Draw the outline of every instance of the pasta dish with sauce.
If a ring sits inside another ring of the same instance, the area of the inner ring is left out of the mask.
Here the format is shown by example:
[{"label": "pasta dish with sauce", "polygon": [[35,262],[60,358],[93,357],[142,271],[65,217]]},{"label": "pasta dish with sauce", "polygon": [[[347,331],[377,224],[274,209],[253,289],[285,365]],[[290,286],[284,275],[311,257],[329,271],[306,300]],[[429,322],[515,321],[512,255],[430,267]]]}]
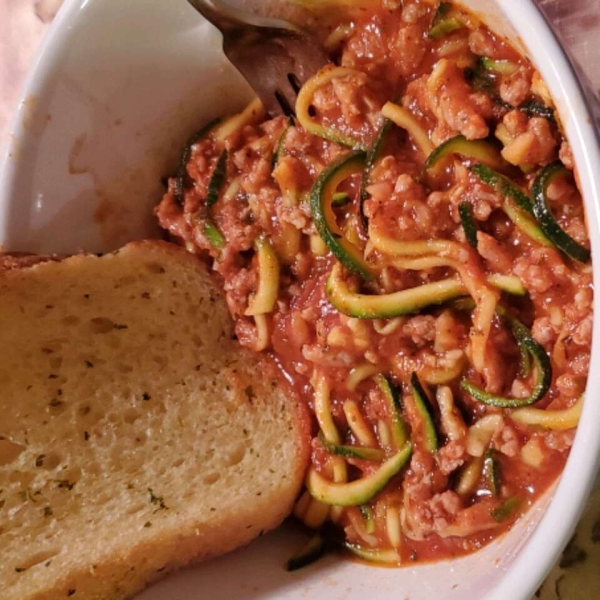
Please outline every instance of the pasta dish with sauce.
[{"label": "pasta dish with sauce", "polygon": [[332,61],[300,90],[294,116],[270,119],[257,99],[238,115],[214,120],[190,140],[156,213],[162,226],[193,253],[208,259],[222,283],[240,344],[271,355],[292,393],[308,404],[314,416],[311,465],[294,513],[310,528],[318,530],[332,523],[346,548],[364,560],[395,565],[445,558],[475,551],[508,529],[559,475],[565,463],[580,415],[590,358],[593,289],[588,237],[572,154],[546,86],[531,63],[472,14],[452,4],[414,0],[384,1],[359,10],[336,11],[321,34]]}]

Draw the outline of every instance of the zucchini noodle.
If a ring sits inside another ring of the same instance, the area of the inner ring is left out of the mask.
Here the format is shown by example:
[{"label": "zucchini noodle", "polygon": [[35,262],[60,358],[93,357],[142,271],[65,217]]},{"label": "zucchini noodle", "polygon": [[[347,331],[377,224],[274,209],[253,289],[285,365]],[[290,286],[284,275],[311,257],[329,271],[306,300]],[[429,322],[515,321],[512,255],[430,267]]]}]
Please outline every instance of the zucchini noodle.
[{"label": "zucchini noodle", "polygon": [[398,126],[407,131],[414,142],[426,158],[435,150],[435,148],[429,137],[428,133],[412,114],[408,110],[403,107],[391,102],[387,102],[383,107],[381,111],[382,116],[392,121]]},{"label": "zucchini noodle", "polygon": [[369,230],[369,239],[375,249],[385,255],[397,257],[415,257],[430,254],[436,254],[447,255],[463,249],[461,245],[450,240],[435,239],[427,240],[403,241],[390,238],[378,232],[376,228],[371,227]]},{"label": "zucchini noodle", "polygon": [[353,368],[350,372],[346,380],[346,388],[350,391],[355,391],[359,384],[366,379],[380,372],[380,368],[377,366],[370,363],[365,363]]},{"label": "zucchini noodle", "polygon": [[413,446],[409,441],[404,447],[380,465],[377,470],[361,478],[348,483],[329,482],[314,466],[309,467],[306,479],[306,486],[313,497],[327,504],[338,506],[359,506],[368,502],[382,490],[392,478],[400,472],[411,458]]},{"label": "zucchini noodle", "polygon": [[204,234],[211,243],[213,247],[220,251],[225,244],[225,239],[223,235],[215,224],[211,220],[207,218],[203,223],[200,220],[199,223],[202,228]]},{"label": "zucchini noodle", "polygon": [[326,440],[322,432],[319,432],[318,438],[329,454],[337,456],[341,456],[347,458],[353,458],[373,462],[382,462],[385,458],[385,452],[378,448],[368,448],[351,444],[336,445],[331,443]]},{"label": "zucchini noodle", "polygon": [[376,549],[373,550],[361,548],[355,544],[346,542],[345,547],[355,555],[365,561],[383,564],[397,565],[401,563],[401,558],[396,549],[386,549],[382,550]]},{"label": "zucchini noodle", "polygon": [[339,237],[343,237],[343,233],[337,221],[336,215],[333,209],[332,199],[336,189],[344,180],[362,171],[363,165],[359,163],[340,170],[332,176],[330,182],[322,196],[325,196],[322,210],[324,217],[329,229],[334,236]]},{"label": "zucchini noodle", "polygon": [[295,262],[296,258],[300,251],[301,243],[301,231],[290,223],[281,223],[281,229],[277,236],[274,236],[273,243],[278,254],[281,258],[284,264],[291,265]]},{"label": "zucchini noodle", "polygon": [[462,416],[455,403],[453,393],[450,387],[446,386],[439,386],[436,391],[436,398],[437,404],[440,410],[440,427],[442,431],[450,441],[459,441],[463,439],[466,433],[467,428]]},{"label": "zucchini noodle", "polygon": [[517,409],[510,413],[510,416],[513,420],[526,425],[537,426],[553,430],[564,430],[573,428],[578,425],[583,406],[584,398],[582,395],[571,408],[560,410],[553,410],[530,408]]},{"label": "zucchini noodle", "polygon": [[[434,256],[426,256],[415,258],[394,258],[388,264],[398,269],[413,270],[425,270],[438,267],[449,267],[455,269],[459,274],[463,267],[459,262],[449,258]],[[500,290],[515,296],[525,296],[527,291],[519,278],[515,276],[496,274],[490,274],[486,278],[489,285]]]},{"label": "zucchini noodle", "polygon": [[315,371],[313,380],[315,413],[319,426],[323,433],[327,441],[337,445],[341,445],[341,439],[332,417],[330,403],[330,388],[326,377],[320,371]]},{"label": "zucchini noodle", "polygon": [[260,120],[264,118],[266,114],[262,103],[259,98],[254,98],[242,112],[229,118],[222,124],[218,126],[214,133],[214,137],[217,142],[224,143],[228,137],[240,130],[244,127]]},{"label": "zucchini noodle", "polygon": [[312,234],[309,240],[310,250],[314,255],[322,257],[327,255],[329,251],[327,246],[320,236],[321,235],[316,234]]},{"label": "zucchini noodle", "polygon": [[389,428],[386,422],[380,419],[377,424],[377,430],[379,438],[381,445],[386,446],[390,446],[392,441]]},{"label": "zucchini noodle", "polygon": [[351,506],[347,511],[348,518],[357,535],[368,545],[372,547],[376,547],[378,543],[377,537],[367,532],[364,519],[359,510]]},{"label": "zucchini noodle", "polygon": [[331,505],[330,510],[329,518],[332,523],[338,523],[344,512],[344,507],[340,506],[332,506]]},{"label": "zucchini noodle", "polygon": [[570,336],[570,332],[568,327],[563,327],[556,342],[555,343],[552,352],[552,359],[555,363],[557,365],[562,368],[567,364],[567,359],[566,350],[564,342]]},{"label": "zucchini noodle", "polygon": [[329,506],[313,498],[309,495],[310,501],[307,509],[304,515],[303,520],[306,526],[312,529],[319,529],[330,516],[332,507]]},{"label": "zucchini noodle", "polygon": [[402,448],[410,439],[410,435],[407,424],[402,414],[401,403],[399,399],[399,391],[394,387],[389,378],[379,373],[373,379],[378,388],[385,403],[389,426],[381,427],[382,420],[378,424],[378,432],[382,440],[386,440],[385,445],[389,445],[389,441],[393,441],[394,446],[398,449]]},{"label": "zucchini noodle", "polygon": [[438,98],[438,88],[439,84],[443,81],[444,72],[450,63],[447,58],[441,58],[434,66],[426,82],[427,88],[432,98]]},{"label": "zucchini noodle", "polygon": [[328,35],[323,44],[326,51],[330,53],[338,49],[338,48],[354,29],[354,25],[351,23],[343,23],[339,25]]},{"label": "zucchini noodle", "polygon": [[251,297],[248,308],[245,313],[246,316],[254,316],[267,314],[272,312],[278,297],[279,289],[280,272],[278,259],[271,245],[267,240],[259,239],[256,244],[258,259],[258,276],[259,280],[257,289],[255,295]]},{"label": "zucchini noodle", "polygon": [[[457,39],[450,39],[443,41],[439,48],[437,52],[440,57],[445,57],[455,53],[461,51],[468,49],[469,45],[467,37]],[[464,66],[469,66],[465,64]]]},{"label": "zucchini noodle", "polygon": [[400,548],[401,544],[401,533],[400,512],[398,506],[388,506],[386,513],[386,529],[389,541],[392,547],[396,549]]},{"label": "zucchini noodle", "polygon": [[233,179],[225,191],[222,196],[222,202],[226,203],[233,200],[239,192],[241,188],[241,178],[237,177]]},{"label": "zucchini noodle", "polygon": [[426,270],[439,267],[449,267],[458,271],[461,267],[460,263],[452,259],[441,256],[422,256],[424,257],[410,258],[406,258],[400,257],[392,259],[389,264],[397,269],[408,270]]},{"label": "zucchini noodle", "polygon": [[[315,393],[314,398],[315,413],[320,427],[326,440],[333,444],[340,445],[341,439],[332,417],[330,402],[330,391],[329,384],[326,377],[321,372],[315,372],[313,385]],[[347,470],[345,460],[339,456],[330,456],[331,464],[333,472],[333,480],[337,483],[343,483],[347,481]],[[329,517],[335,523],[341,515],[341,507],[332,506]]]},{"label": "zucchini noodle", "polygon": [[364,520],[365,524],[365,528],[366,532],[370,534],[375,533],[376,529],[374,520],[373,515],[373,511],[369,504],[364,504],[359,507],[359,511]]},{"label": "zucchini noodle", "polygon": [[255,351],[259,352],[267,349],[270,343],[269,328],[267,316],[263,314],[258,315],[254,315],[255,324],[257,331],[257,336],[256,343],[254,347]]},{"label": "zucchini noodle", "polygon": [[[467,360],[465,354],[462,352],[460,357],[448,366],[436,367],[424,367],[420,372],[420,376],[423,381],[431,385],[441,385],[449,383],[458,378],[465,368]],[[444,362],[444,358],[442,358],[440,362]]]},{"label": "zucchini noodle", "polygon": [[527,235],[542,246],[551,247],[554,245],[542,231],[539,226],[536,220],[525,211],[518,207],[515,202],[507,198],[502,205],[502,209],[517,228]]},{"label": "zucchini noodle", "polygon": [[459,496],[468,496],[475,491],[481,477],[483,469],[483,457],[474,457],[462,470],[456,487],[456,491]]},{"label": "zucchini noodle", "polygon": [[[470,381],[463,379],[460,384],[461,388],[477,400],[486,404],[500,408],[518,408],[531,405],[539,401],[546,393],[551,386],[552,378],[552,366],[545,349],[533,337],[529,329],[516,319],[508,316],[501,305],[495,312],[510,329],[521,351],[521,370],[528,374],[532,371],[531,367],[533,363],[535,375],[535,381],[529,396],[507,397],[488,392],[478,387]],[[526,360],[522,360],[526,352],[530,357]]]},{"label": "zucchini noodle", "polygon": [[364,252],[362,248],[353,244],[343,236],[338,224],[332,206],[333,197],[340,183],[352,176],[363,172],[366,158],[365,152],[358,150],[343,155],[325,168],[319,175],[310,192],[310,207],[314,225],[317,231],[335,257],[349,270],[367,280],[375,277],[364,257]]},{"label": "zucchini noodle", "polygon": [[471,30],[476,30],[482,25],[482,21],[476,16],[466,11],[458,11],[455,16],[458,20],[462,22],[465,26]]},{"label": "zucchini noodle", "polygon": [[349,136],[336,130],[331,127],[326,127],[316,122],[309,114],[312,101],[314,95],[317,90],[329,83],[334,79],[347,77],[357,75],[364,77],[364,73],[353,69],[342,67],[328,66],[323,69],[304,84],[298,95],[296,103],[296,116],[298,121],[306,131],[314,135],[353,149],[364,149],[362,142],[358,139]]},{"label": "zucchini noodle", "polygon": [[423,541],[425,538],[424,534],[414,531],[412,523],[413,519],[412,514],[410,496],[406,488],[404,488],[403,497],[403,506],[400,514],[401,516],[401,523],[403,535],[407,538],[416,541]]},{"label": "zucchini noodle", "polygon": [[466,448],[468,454],[474,457],[482,457],[495,432],[500,430],[503,425],[503,417],[499,414],[491,414],[483,417],[470,427],[467,434]]},{"label": "zucchini noodle", "polygon": [[174,196],[176,203],[183,207],[184,204],[184,181],[188,173],[187,168],[188,163],[192,155],[195,145],[203,140],[212,133],[221,121],[220,117],[211,121],[207,124],[197,133],[188,140],[183,150],[175,180]]},{"label": "zucchini noodle", "polygon": [[479,373],[483,373],[485,369],[486,349],[498,301],[497,293],[490,292],[485,290],[479,298],[475,297],[476,307],[473,316],[473,325],[470,332],[471,352],[471,357],[474,367]]},{"label": "zucchini noodle", "polygon": [[[404,264],[412,264],[402,258],[406,256],[421,256],[421,261],[414,261],[413,265],[431,264],[437,266],[448,266],[455,269],[459,274],[465,286],[476,304],[473,314],[473,322],[470,334],[473,366],[479,373],[483,373],[485,366],[486,347],[488,341],[499,296],[498,291],[491,287],[482,273],[477,273],[477,279],[473,273],[474,269],[472,264],[468,267],[463,263],[472,251],[451,240],[436,240],[402,241],[392,239],[378,233],[376,229],[371,227],[369,231],[370,241],[377,250],[383,254],[392,255]],[[424,254],[438,254],[438,257],[423,257]],[[426,268],[418,265],[417,269]],[[442,260],[448,261],[443,265]]]},{"label": "zucchini noodle", "polygon": [[404,320],[400,317],[396,317],[389,319],[375,319],[373,322],[373,329],[379,334],[385,336],[391,335],[398,330],[398,329],[402,324]]},{"label": "zucchini noodle", "polygon": [[[479,523],[473,519],[469,522],[457,525],[451,525],[437,533],[442,538],[447,538],[456,537],[463,538],[494,529],[499,528],[499,522],[492,520],[488,522],[483,521]],[[465,513],[471,509],[465,509]]]},{"label": "zucchini noodle", "polygon": [[343,233],[345,238],[354,246],[359,247],[362,242],[360,232],[360,224],[359,219],[357,215],[350,215],[344,224],[343,229]]},{"label": "zucchini noodle", "polygon": [[[411,270],[426,270],[438,267],[448,267],[457,271],[462,277],[463,265],[457,261],[449,258],[434,256],[426,256],[415,258],[394,258],[388,264],[398,269]],[[492,274],[485,278],[488,284],[499,290],[518,296],[525,296],[527,292],[519,278],[512,276]]]},{"label": "zucchini noodle", "polygon": [[346,315],[362,319],[377,319],[415,313],[429,306],[443,303],[465,295],[469,292],[460,279],[456,277],[426,284],[388,294],[376,295],[369,295],[352,292],[341,276],[340,264],[336,264],[331,272],[326,285],[326,293],[331,304],[340,312]]},{"label": "zucchini noodle", "polygon": [[[289,117],[289,118],[281,133],[271,158],[271,164],[272,170],[276,170],[281,160],[286,154],[286,138],[289,131],[295,125],[295,121],[293,117]],[[262,138],[258,138],[259,143]]]},{"label": "zucchini noodle", "polygon": [[524,296],[527,294],[527,290],[519,278],[515,276],[498,274],[492,274],[487,277],[488,282],[499,289],[513,295]]},{"label": "zucchini noodle", "polygon": [[[291,223],[280,220],[280,230],[274,238],[273,242],[278,254],[284,263],[290,265],[294,263],[301,247],[301,231]],[[281,167],[275,169],[273,176],[280,186],[281,192],[282,203],[284,207],[295,208],[300,204],[300,195],[297,189],[287,186],[288,177],[285,176],[279,177],[279,169],[284,167],[282,163]],[[290,168],[285,168],[283,172],[287,174]]]},{"label": "zucchini noodle", "polygon": [[372,447],[377,447],[377,442],[373,433],[366,423],[356,402],[352,400],[346,400],[343,405],[343,411],[348,422],[349,427],[356,438],[363,446]]},{"label": "zucchini noodle", "polygon": [[[393,292],[396,288],[396,285],[391,267],[383,267],[380,272],[379,281],[381,286],[382,292],[389,293]],[[368,241],[365,251],[365,257],[370,258],[374,249],[371,243]],[[385,319],[377,319],[373,321],[384,323],[390,320],[389,318]],[[394,317],[400,319],[403,317]]]},{"label": "zucchini noodle", "polygon": [[306,489],[296,502],[294,506],[293,513],[298,519],[303,520],[312,498]]}]

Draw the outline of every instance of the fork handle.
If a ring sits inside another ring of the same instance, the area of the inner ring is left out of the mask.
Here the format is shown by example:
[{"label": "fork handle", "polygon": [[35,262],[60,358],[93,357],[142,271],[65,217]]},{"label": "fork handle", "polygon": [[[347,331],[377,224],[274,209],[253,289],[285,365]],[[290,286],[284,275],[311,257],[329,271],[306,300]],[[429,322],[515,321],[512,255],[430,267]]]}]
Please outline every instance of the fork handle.
[{"label": "fork handle", "polygon": [[233,14],[235,11],[218,0],[187,0],[191,5],[216,27],[222,31],[236,27],[238,27],[243,23]]},{"label": "fork handle", "polygon": [[189,4],[204,16],[209,21],[222,32],[237,30],[247,31],[249,26],[261,28],[273,28],[286,29],[294,31],[298,31],[297,27],[293,24],[279,19],[255,15],[249,12],[238,9],[221,0],[188,0]]}]

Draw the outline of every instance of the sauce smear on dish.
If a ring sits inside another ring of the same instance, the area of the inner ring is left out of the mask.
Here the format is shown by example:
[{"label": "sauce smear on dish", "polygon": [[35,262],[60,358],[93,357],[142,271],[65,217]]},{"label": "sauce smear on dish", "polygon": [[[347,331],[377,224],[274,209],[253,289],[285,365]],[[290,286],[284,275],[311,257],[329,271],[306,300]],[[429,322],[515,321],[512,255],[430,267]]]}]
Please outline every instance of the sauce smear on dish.
[{"label": "sauce smear on dish", "polygon": [[333,61],[301,89],[293,118],[268,118],[257,100],[241,114],[209,123],[186,147],[179,171],[156,211],[161,225],[192,252],[209,258],[222,281],[240,344],[270,354],[314,413],[312,464],[294,514],[315,530],[332,521],[348,549],[363,559],[392,565],[446,558],[472,552],[504,532],[560,474],[572,443],[582,404],[590,356],[593,288],[588,236],[570,148],[544,82],[529,61],[472,15],[453,4],[408,0],[335,13],[322,37]]}]

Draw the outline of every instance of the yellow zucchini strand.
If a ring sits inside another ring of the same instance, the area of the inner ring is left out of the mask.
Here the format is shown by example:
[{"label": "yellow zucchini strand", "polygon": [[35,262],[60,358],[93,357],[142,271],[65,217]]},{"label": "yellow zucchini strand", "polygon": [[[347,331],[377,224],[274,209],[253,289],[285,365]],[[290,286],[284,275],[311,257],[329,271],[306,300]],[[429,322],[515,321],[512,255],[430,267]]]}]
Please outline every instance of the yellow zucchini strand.
[{"label": "yellow zucchini strand", "polygon": [[258,287],[256,293],[251,297],[248,308],[245,313],[246,316],[250,316],[263,315],[272,312],[278,297],[279,291],[280,270],[278,258],[269,241],[260,238],[256,243],[258,259]]}]

